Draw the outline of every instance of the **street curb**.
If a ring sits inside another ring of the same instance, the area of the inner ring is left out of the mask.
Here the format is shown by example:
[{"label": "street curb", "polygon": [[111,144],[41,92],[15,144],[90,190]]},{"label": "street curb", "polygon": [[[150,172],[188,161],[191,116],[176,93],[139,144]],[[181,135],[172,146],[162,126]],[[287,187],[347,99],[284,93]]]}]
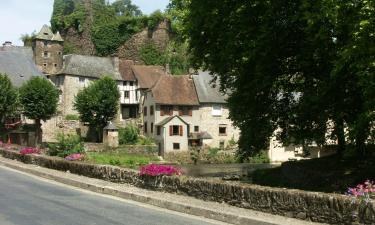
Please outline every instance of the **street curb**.
[{"label": "street curb", "polygon": [[[86,181],[88,179],[93,180],[93,182],[85,182],[69,177],[72,174],[68,174],[64,177],[52,174],[55,173],[62,172],[44,168],[42,170],[51,170],[50,173],[41,170],[42,167],[23,163],[7,159],[0,157],[0,165],[47,179],[68,185],[87,190],[98,193],[117,197],[159,207],[178,212],[206,218],[232,224],[245,225],[280,225],[284,224],[293,225],[307,225],[320,224],[311,222],[264,213],[251,210],[247,210],[250,215],[237,215],[240,214],[218,212],[212,209],[204,208],[190,204],[186,204],[179,202],[167,201],[156,197],[152,197],[133,193],[111,187],[111,182],[85,177]],[[95,183],[94,181],[100,181]]]}]

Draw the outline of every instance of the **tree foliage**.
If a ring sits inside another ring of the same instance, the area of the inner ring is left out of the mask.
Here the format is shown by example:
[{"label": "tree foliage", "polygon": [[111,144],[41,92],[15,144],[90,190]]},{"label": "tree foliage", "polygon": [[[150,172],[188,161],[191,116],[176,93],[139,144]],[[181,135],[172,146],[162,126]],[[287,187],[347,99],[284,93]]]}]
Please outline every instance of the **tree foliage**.
[{"label": "tree foliage", "polygon": [[0,128],[4,125],[5,119],[9,116],[10,116],[15,112],[17,108],[18,96],[17,90],[12,86],[11,82],[6,74],[1,74],[0,72]]},{"label": "tree foliage", "polygon": [[96,128],[99,133],[108,123],[110,121],[114,119],[118,111],[119,102],[120,94],[117,85],[116,81],[107,76],[106,76],[96,81],[95,81],[85,88],[80,91],[75,98],[74,107],[79,112],[81,121],[89,123],[91,126]]},{"label": "tree foliage", "polygon": [[214,73],[213,79],[220,79],[222,91],[231,90],[228,102],[230,109],[230,117],[241,130],[239,144],[241,157],[245,158],[267,148],[270,138],[274,134],[285,144],[299,144],[306,145],[314,142],[320,145],[326,144],[328,134],[343,147],[348,144],[354,144],[359,151],[363,152],[364,144],[373,142],[372,132],[374,125],[374,87],[375,79],[374,72],[375,40],[374,29],[375,7],[372,1],[291,0],[263,1],[249,0],[197,1],[174,0],[178,3],[186,3],[185,13],[180,20],[184,22],[184,30],[189,41],[195,67],[209,70]]},{"label": "tree foliage", "polygon": [[131,0],[116,0],[116,1],[112,3],[112,7],[113,7],[117,15],[122,16],[141,16],[142,14],[142,13],[138,6],[132,4]]},{"label": "tree foliage", "polygon": [[42,140],[41,129],[41,120],[45,121],[49,119],[56,113],[59,95],[58,91],[52,83],[48,80],[44,78],[40,77],[33,77],[22,86],[19,91],[20,98],[20,102],[23,108],[23,114],[30,119],[34,119],[37,128],[36,133],[36,139],[39,144]]},{"label": "tree foliage", "polygon": [[56,113],[59,95],[58,91],[52,83],[48,80],[44,78],[40,77],[33,77],[22,86],[19,91],[20,93],[20,103],[22,104],[23,110],[24,115],[31,119],[40,120],[48,120]]}]

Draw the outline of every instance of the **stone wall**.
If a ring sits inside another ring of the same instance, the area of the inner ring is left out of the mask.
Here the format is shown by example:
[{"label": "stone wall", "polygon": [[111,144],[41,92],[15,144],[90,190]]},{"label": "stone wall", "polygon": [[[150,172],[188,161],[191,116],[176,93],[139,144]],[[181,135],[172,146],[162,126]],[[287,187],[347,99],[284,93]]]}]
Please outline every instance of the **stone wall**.
[{"label": "stone wall", "polygon": [[360,204],[358,201],[354,201],[349,197],[342,195],[311,192],[289,189],[274,188],[247,184],[240,184],[222,181],[216,181],[208,179],[201,179],[183,176],[179,177],[174,176],[152,177],[140,177],[137,171],[128,169],[111,166],[96,165],[79,162],[72,162],[53,157],[34,155],[20,155],[18,152],[0,149],[0,154],[7,158],[19,160],[25,163],[33,164],[57,170],[68,171],[72,173],[119,183],[127,183],[146,188],[148,188],[191,196],[201,199],[219,202],[224,202],[236,206],[280,215],[290,217],[317,222],[335,224],[375,224],[375,201]]},{"label": "stone wall", "polygon": [[169,20],[164,20],[159,23],[155,30],[151,31],[147,28],[140,32],[134,35],[127,41],[123,45],[119,47],[118,52],[118,57],[133,60],[138,64],[143,64],[142,60],[140,59],[139,52],[143,45],[147,43],[152,42],[161,50],[165,50],[170,39],[170,34],[171,28]]}]

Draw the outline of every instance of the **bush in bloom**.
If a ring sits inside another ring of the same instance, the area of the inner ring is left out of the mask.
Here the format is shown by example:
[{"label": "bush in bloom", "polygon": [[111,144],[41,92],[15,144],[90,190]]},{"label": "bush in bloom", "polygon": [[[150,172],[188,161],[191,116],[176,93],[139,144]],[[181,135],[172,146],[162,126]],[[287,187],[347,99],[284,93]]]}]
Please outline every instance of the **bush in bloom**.
[{"label": "bush in bloom", "polygon": [[140,173],[141,177],[143,175],[155,176],[164,175],[172,176],[170,175],[181,175],[182,173],[181,169],[173,166],[164,165],[150,164],[149,165],[143,166],[140,169]]},{"label": "bush in bloom", "polygon": [[73,161],[79,161],[83,160],[84,156],[83,154],[77,153],[73,153],[75,154],[71,154],[65,157],[66,160]]},{"label": "bush in bloom", "polygon": [[21,150],[20,153],[20,154],[24,155],[31,154],[40,154],[40,149],[34,148],[25,148]]},{"label": "bush in bloom", "polygon": [[375,198],[375,185],[374,181],[367,180],[362,184],[358,184],[356,187],[352,188],[348,188],[348,190],[346,193],[346,195],[352,196],[356,198],[358,198],[362,200],[368,201],[371,199]]}]

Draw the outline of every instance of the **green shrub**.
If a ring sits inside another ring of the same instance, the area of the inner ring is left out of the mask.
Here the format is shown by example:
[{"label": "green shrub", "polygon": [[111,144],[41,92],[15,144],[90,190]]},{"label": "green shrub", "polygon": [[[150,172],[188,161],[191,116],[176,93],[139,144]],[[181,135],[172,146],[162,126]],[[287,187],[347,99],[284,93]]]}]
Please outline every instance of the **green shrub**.
[{"label": "green shrub", "polygon": [[52,156],[66,157],[67,156],[71,154],[84,152],[84,148],[83,143],[79,135],[70,135],[72,134],[65,135],[61,133],[57,135],[57,143],[48,144],[48,154]]},{"label": "green shrub", "polygon": [[155,142],[152,138],[148,137],[140,136],[138,139],[137,144],[142,145],[154,145],[155,143]]},{"label": "green shrub", "polygon": [[65,120],[74,121],[75,120],[79,120],[79,115],[71,114],[69,114],[65,116]]},{"label": "green shrub", "polygon": [[137,142],[139,134],[139,132],[138,128],[132,125],[130,125],[124,128],[120,128],[119,131],[119,144],[122,145],[130,144],[134,144]]},{"label": "green shrub", "polygon": [[267,151],[262,151],[260,152],[256,155],[254,156],[249,158],[248,161],[250,163],[269,163],[270,161],[270,160],[268,156]]}]

